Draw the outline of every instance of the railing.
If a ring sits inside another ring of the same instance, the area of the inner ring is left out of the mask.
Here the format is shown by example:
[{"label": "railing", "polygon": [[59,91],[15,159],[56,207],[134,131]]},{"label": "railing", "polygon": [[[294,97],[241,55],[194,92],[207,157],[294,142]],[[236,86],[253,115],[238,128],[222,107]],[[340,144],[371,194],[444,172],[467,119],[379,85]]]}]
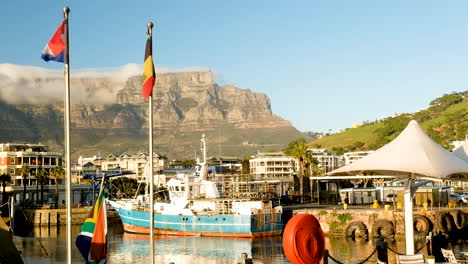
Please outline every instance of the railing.
[{"label": "railing", "polygon": [[[392,252],[397,255],[407,255],[404,253],[398,252],[387,245],[387,244],[383,239],[379,239],[376,244],[376,248],[370,253],[370,255],[365,258],[357,263],[358,264],[362,264],[370,260],[370,259],[373,255],[377,253],[377,258],[379,263],[389,263],[388,260],[388,249]],[[328,264],[330,258],[335,263],[340,264],[344,264],[345,262],[339,260],[330,255],[328,250],[325,250],[323,258],[323,264]],[[423,245],[422,247],[414,251],[417,253],[421,251],[424,247]]]}]

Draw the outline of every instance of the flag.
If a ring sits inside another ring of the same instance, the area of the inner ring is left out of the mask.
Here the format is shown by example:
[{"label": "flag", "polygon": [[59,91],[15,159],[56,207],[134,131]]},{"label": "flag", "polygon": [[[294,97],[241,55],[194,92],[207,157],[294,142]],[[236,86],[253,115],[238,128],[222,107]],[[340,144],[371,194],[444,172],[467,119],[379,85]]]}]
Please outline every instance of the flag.
[{"label": "flag", "polygon": [[44,49],[41,58],[47,62],[50,60],[64,63],[65,61],[65,47],[66,49],[65,33],[67,29],[68,22],[66,18],[60,25],[59,27],[47,44]]},{"label": "flag", "polygon": [[152,96],[152,94],[155,78],[155,73],[152,55],[152,39],[151,34],[148,38],[146,45],[145,54],[144,68],[143,75],[143,98],[146,99],[150,96]]},{"label": "flag", "polygon": [[75,243],[80,252],[86,260],[86,263],[105,263],[107,260],[107,225],[106,208],[104,191],[101,191],[99,196],[83,225],[76,239]]}]

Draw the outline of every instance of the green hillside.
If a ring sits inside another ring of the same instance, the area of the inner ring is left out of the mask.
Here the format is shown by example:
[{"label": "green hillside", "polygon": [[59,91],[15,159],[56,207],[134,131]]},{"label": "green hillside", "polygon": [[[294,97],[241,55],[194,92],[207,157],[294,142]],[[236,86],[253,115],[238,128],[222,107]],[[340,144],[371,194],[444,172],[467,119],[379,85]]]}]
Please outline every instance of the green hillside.
[{"label": "green hillside", "polygon": [[450,149],[450,142],[457,140],[463,140],[468,132],[468,91],[463,92],[447,94],[430,102],[430,108],[411,114],[402,114],[397,116],[363,124],[357,128],[348,128],[343,132],[331,135],[315,140],[310,143],[313,148],[325,148],[339,155],[348,151],[371,150],[377,149],[394,139],[406,126],[410,120],[416,120],[430,136],[435,141],[447,149]]}]

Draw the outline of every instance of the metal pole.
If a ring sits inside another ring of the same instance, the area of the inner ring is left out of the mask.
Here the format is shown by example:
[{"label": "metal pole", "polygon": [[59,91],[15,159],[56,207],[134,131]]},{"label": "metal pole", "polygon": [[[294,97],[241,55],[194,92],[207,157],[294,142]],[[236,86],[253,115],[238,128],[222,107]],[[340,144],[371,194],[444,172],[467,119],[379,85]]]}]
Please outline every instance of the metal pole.
[{"label": "metal pole", "polygon": [[67,230],[67,263],[72,264],[72,244],[71,225],[72,221],[71,210],[71,161],[70,138],[70,91],[69,52],[69,32],[68,17],[71,10],[67,7],[63,7],[64,23],[65,23],[64,27],[65,33],[64,31],[66,45],[65,46],[64,74],[65,82],[65,116],[64,120],[65,124],[65,149],[66,171],[66,186]]},{"label": "metal pole", "polygon": [[317,204],[320,204],[320,187],[319,180],[317,180]]},{"label": "metal pole", "polygon": [[[149,198],[150,206],[150,248],[151,264],[154,264],[154,187],[153,189],[154,182],[153,167],[154,169],[153,162],[153,109],[152,92],[149,97],[149,163],[150,167],[149,171],[150,175],[149,174],[150,200]],[[153,23],[149,22],[147,25],[149,38],[151,38],[151,46],[152,44],[152,33]]]},{"label": "metal pole", "polygon": [[410,178],[405,181],[404,190],[404,200],[405,222],[405,227],[406,249],[406,254],[409,255],[414,255],[414,241],[413,222],[412,197],[412,189],[411,191],[412,179]]}]

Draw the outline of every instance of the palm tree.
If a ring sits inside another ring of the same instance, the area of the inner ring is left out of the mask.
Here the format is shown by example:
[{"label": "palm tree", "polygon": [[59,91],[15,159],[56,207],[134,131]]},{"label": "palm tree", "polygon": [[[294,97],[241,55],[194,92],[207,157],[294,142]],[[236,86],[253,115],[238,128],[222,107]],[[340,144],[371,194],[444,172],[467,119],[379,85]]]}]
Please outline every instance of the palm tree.
[{"label": "palm tree", "polygon": [[[312,158],[308,168],[309,170],[309,175],[312,176],[321,176],[325,174],[324,170],[318,166],[319,164],[318,160],[316,158]],[[311,197],[313,201],[314,194],[313,189],[313,180],[310,181]],[[318,188],[317,191],[317,195],[319,195]]]},{"label": "palm tree", "polygon": [[298,163],[297,176],[299,180],[300,185],[300,189],[301,203],[303,203],[303,169],[306,162],[307,162],[309,153],[308,152],[308,146],[305,139],[304,138],[300,138],[296,140],[289,143],[287,148],[282,151],[287,155],[295,159]]},{"label": "palm tree", "polygon": [[3,189],[2,190],[2,203],[6,203],[7,199],[6,198],[5,192],[6,194],[6,190],[7,182],[8,184],[11,180],[11,176],[7,173],[4,173],[0,175],[0,181],[2,184]]},{"label": "palm tree", "polygon": [[58,178],[63,178],[64,174],[65,176],[65,171],[61,166],[57,166],[50,171],[50,176],[52,176],[54,177],[55,187],[55,194],[54,201],[56,206],[58,207]]},{"label": "palm tree", "polygon": [[27,175],[29,179],[29,177],[31,170],[31,168],[27,165],[25,164],[21,167],[20,172],[23,177],[23,188],[24,186],[23,193],[23,205],[26,201],[26,181]]},{"label": "palm tree", "polygon": [[45,184],[46,184],[49,179],[49,173],[47,170],[43,169],[39,169],[37,172],[36,177],[38,182],[41,186],[41,203],[43,203],[43,198],[44,188],[43,188]]}]

